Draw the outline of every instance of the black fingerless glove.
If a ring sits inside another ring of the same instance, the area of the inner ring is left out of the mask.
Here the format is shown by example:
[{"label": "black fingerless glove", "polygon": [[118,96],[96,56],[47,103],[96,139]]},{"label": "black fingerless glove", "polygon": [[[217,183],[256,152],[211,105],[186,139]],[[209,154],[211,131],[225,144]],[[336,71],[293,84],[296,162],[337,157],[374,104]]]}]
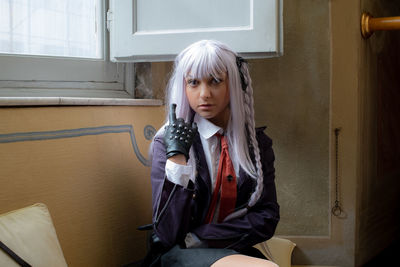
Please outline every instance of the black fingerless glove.
[{"label": "black fingerless glove", "polygon": [[166,149],[166,153],[167,159],[178,154],[183,154],[187,161],[189,158],[189,151],[195,137],[197,133],[197,124],[195,123],[191,124],[187,123],[181,118],[177,119],[175,111],[176,109],[176,104],[171,104],[169,114],[169,125],[165,127],[164,144]]}]

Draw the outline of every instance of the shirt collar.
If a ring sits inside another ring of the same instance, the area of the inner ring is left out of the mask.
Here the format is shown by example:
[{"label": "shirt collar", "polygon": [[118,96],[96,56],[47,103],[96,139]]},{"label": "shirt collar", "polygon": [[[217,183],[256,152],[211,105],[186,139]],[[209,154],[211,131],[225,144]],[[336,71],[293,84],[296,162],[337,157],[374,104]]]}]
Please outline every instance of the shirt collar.
[{"label": "shirt collar", "polygon": [[218,132],[221,134],[223,133],[223,129],[221,127],[217,126],[208,120],[202,117],[196,113],[193,121],[197,123],[198,131],[201,136],[206,139],[208,139],[213,136]]}]

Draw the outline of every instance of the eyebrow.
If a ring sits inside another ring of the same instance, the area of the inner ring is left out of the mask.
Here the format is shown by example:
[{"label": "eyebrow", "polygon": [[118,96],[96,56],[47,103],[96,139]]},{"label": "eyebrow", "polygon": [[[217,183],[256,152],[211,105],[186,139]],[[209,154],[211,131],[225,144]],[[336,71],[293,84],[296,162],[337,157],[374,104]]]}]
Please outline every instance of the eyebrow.
[{"label": "eyebrow", "polygon": [[[208,78],[215,78],[220,80],[225,78],[227,76],[226,73],[221,73],[217,76],[215,76],[211,74],[210,73]],[[183,78],[188,79],[199,79],[201,78],[196,78],[190,74],[188,74]]]}]

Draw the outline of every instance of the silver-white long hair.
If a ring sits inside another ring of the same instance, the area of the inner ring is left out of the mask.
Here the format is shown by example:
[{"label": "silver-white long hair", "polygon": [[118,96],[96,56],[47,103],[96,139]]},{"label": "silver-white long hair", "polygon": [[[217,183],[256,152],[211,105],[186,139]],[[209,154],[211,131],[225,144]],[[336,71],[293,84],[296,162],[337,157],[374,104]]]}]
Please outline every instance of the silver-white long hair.
[{"label": "silver-white long hair", "polygon": [[[238,55],[227,46],[219,41],[211,40],[203,40],[192,44],[181,52],[176,58],[174,64],[174,70],[167,87],[166,96],[166,124],[168,124],[168,108],[170,104],[175,103],[177,104],[176,112],[177,118],[183,118],[186,122],[193,119],[194,112],[191,108],[187,99],[185,89],[186,85],[185,78],[189,73],[196,79],[200,79],[209,78],[210,76],[219,77],[221,73],[226,72],[228,77],[228,83],[230,95],[230,104],[231,116],[225,134],[228,139],[230,152],[232,159],[237,161],[242,169],[253,178],[257,180],[257,185],[255,190],[251,196],[248,204],[249,208],[257,202],[261,195],[263,190],[263,175],[259,149],[255,131],[253,90],[248,68],[246,63],[241,64],[241,71],[245,80],[246,88],[242,88],[241,78],[236,60]],[[188,155],[190,156],[188,164],[193,167],[193,178],[196,174],[196,158],[192,147]],[[246,213],[247,209],[242,209],[228,216],[225,220],[240,216]],[[155,136],[163,134],[164,126],[162,126]],[[250,149],[253,149],[254,159],[254,164],[250,156]]]}]

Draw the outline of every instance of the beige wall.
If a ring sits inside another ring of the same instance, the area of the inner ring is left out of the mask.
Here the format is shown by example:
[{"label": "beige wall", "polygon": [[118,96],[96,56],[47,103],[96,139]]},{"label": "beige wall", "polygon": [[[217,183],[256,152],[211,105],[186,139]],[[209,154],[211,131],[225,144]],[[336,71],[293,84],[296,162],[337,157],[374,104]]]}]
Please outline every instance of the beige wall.
[{"label": "beige wall", "polygon": [[[277,185],[282,211],[282,218],[277,234],[286,236],[297,244],[293,254],[293,263],[346,266],[354,266],[355,218],[358,139],[357,117],[358,67],[357,45],[360,38],[359,31],[359,5],[351,1],[313,1],[285,1],[284,17],[285,25],[285,55],[281,58],[257,62],[255,73],[261,80],[255,81],[258,90],[256,94],[257,122],[266,122],[272,135],[277,156]],[[339,150],[340,167],[339,198],[343,213],[340,217],[331,216],[330,211],[334,201],[334,176],[334,130],[337,126],[341,128]]]},{"label": "beige wall", "polygon": [[1,185],[0,204],[0,213],[41,202],[47,205],[51,213],[64,255],[69,266],[120,266],[140,259],[145,255],[146,233],[135,230],[138,226],[151,223],[151,201],[150,168],[144,165],[148,159],[147,151],[150,141],[145,137],[152,133],[152,127],[159,128],[163,119],[163,107],[77,107],[0,108],[0,181]]},{"label": "beige wall", "polygon": [[253,78],[256,116],[256,126],[268,125],[266,132],[273,139],[276,158],[276,177],[278,196],[278,200],[281,206],[281,219],[277,231],[278,235],[328,236],[330,231],[329,226],[329,106],[330,96],[329,57],[330,53],[329,40],[329,6],[327,1],[284,1],[284,56],[277,58],[250,61],[250,70]]}]

